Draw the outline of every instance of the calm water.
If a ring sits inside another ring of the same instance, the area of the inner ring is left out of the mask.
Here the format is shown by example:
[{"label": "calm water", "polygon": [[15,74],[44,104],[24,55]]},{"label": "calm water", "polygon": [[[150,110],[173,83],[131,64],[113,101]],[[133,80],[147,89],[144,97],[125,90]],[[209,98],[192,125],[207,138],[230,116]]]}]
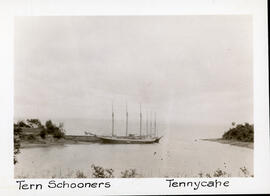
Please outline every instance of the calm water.
[{"label": "calm water", "polygon": [[[240,168],[245,166],[252,175],[253,173],[253,150],[251,149],[213,142],[201,141],[200,138],[216,138],[221,136],[224,131],[229,128],[221,125],[212,126],[206,125],[195,126],[159,125],[159,134],[164,136],[159,143],[143,145],[139,144],[126,145],[118,144],[75,144],[69,145],[21,149],[21,153],[18,156],[19,163],[15,165],[15,177],[51,178],[52,176],[59,177],[73,177],[77,170],[82,171],[89,176],[91,172],[91,163],[106,168],[113,168],[115,176],[119,176],[121,172],[127,169],[136,169],[137,173],[144,177],[155,177],[176,176],[188,177],[197,176],[200,172],[213,174],[214,171],[219,168],[234,176],[242,176]],[[74,120],[64,121],[67,134],[82,134],[87,130],[99,134],[110,134],[110,129],[109,122],[105,123]],[[124,128],[119,121],[117,132],[120,135],[124,133]],[[136,123],[131,123],[130,129],[137,130]]]}]

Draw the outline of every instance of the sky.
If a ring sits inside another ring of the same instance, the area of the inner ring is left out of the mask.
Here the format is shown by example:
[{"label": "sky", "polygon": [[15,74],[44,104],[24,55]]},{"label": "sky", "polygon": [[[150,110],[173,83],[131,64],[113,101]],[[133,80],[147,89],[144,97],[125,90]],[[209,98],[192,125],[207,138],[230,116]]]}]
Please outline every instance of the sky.
[{"label": "sky", "polygon": [[46,16],[16,17],[15,24],[14,106],[15,118],[65,118],[107,119],[111,118],[111,106],[113,101],[116,120],[124,118],[126,103],[130,114],[130,118],[137,118],[141,104],[144,118],[147,112],[156,112],[158,120],[175,123],[200,124],[243,122],[253,122],[252,20],[251,16],[214,16]]}]

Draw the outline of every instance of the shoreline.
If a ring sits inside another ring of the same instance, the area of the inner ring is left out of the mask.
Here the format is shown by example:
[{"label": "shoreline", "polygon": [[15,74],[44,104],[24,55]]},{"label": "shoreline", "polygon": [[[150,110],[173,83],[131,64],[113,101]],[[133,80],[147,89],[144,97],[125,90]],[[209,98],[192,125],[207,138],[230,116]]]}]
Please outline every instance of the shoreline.
[{"label": "shoreline", "polygon": [[227,140],[220,138],[213,138],[209,139],[199,139],[205,141],[217,142],[223,144],[229,144],[234,146],[243,147],[251,149],[254,149],[254,143],[252,142],[245,142],[234,140]]},{"label": "shoreline", "polygon": [[27,148],[44,147],[59,146],[63,146],[69,144],[86,144],[91,142],[86,142],[76,141],[64,140],[66,141],[52,142],[44,142],[46,143],[40,142],[25,142],[25,141],[21,143],[21,149]]},{"label": "shoreline", "polygon": [[44,147],[56,146],[58,145],[62,146],[68,144],[83,144],[96,143],[99,141],[93,136],[89,136],[71,135],[67,135],[65,138],[59,139],[50,138],[42,139],[29,140],[22,140],[21,143],[21,148],[27,148]]},{"label": "shoreline", "polygon": [[[29,141],[25,140],[21,142],[21,148],[27,148],[44,147],[57,146],[57,145],[61,146],[68,144],[85,144],[94,143],[98,142],[94,139],[88,136],[87,135],[85,139],[85,136],[67,136],[69,137],[68,139],[50,140],[43,140]],[[252,142],[245,142],[234,140],[227,140],[220,138],[211,138],[207,139],[199,139],[203,141],[217,142],[223,144],[229,144],[234,146],[243,147],[251,149],[254,149],[254,143]]]}]

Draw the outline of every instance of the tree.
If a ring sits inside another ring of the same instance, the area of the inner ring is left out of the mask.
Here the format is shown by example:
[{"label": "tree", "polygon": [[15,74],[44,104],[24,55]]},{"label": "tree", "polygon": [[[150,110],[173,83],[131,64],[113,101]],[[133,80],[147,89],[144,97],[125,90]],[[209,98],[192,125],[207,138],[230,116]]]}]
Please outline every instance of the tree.
[{"label": "tree", "polygon": [[26,120],[28,124],[29,125],[33,128],[34,128],[42,127],[42,125],[39,119],[28,119]]},{"label": "tree", "polygon": [[44,128],[43,128],[39,135],[41,135],[39,136],[43,139],[45,139],[47,135],[48,134],[46,129]]},{"label": "tree", "polygon": [[49,134],[52,134],[54,138],[55,138],[59,139],[64,137],[65,135],[65,130],[63,128],[64,124],[63,123],[59,123],[59,126],[57,126],[54,124],[53,124],[51,120],[48,120],[45,125],[47,130],[48,135]]},{"label": "tree", "polygon": [[20,153],[20,148],[21,146],[20,141],[20,137],[22,130],[22,128],[20,126],[21,123],[19,123],[23,121],[21,121],[16,124],[15,122],[13,127],[14,129],[14,164],[16,164],[18,162],[16,156],[16,155]]},{"label": "tree", "polygon": [[32,128],[22,120],[20,121],[18,121],[16,125],[17,126],[19,126],[21,128]]},{"label": "tree", "polygon": [[52,122],[53,121],[50,120],[46,121],[45,125],[48,133],[50,133],[50,134],[54,132],[55,126]]},{"label": "tree", "polygon": [[53,134],[53,137],[59,139],[64,137],[65,135],[66,134],[62,131],[61,131],[59,127],[56,127]]},{"label": "tree", "polygon": [[232,140],[236,140],[246,142],[253,142],[254,140],[254,127],[251,123],[251,125],[248,123],[244,123],[246,124],[238,124],[234,127],[229,129],[229,130],[222,135],[223,139]]}]

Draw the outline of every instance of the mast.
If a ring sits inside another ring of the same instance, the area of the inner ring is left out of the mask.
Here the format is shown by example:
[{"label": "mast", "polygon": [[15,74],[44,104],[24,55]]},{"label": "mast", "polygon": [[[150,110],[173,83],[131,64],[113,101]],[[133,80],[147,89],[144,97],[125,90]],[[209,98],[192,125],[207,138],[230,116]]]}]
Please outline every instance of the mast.
[{"label": "mast", "polygon": [[140,137],[142,133],[142,116],[141,107],[141,103],[140,106]]},{"label": "mast", "polygon": [[150,112],[150,137],[152,137],[152,112]]},{"label": "mast", "polygon": [[158,137],[158,128],[156,123],[156,137]]},{"label": "mast", "polygon": [[154,122],[154,132],[155,130],[154,135],[157,136],[156,122],[156,111],[155,113],[154,116],[155,114],[154,119],[155,117]]},{"label": "mast", "polygon": [[148,121],[148,112],[146,112],[146,136],[148,136],[148,130],[149,126]]},{"label": "mast", "polygon": [[114,136],[114,112],[113,101],[112,104],[112,136]]},{"label": "mast", "polygon": [[126,102],[126,136],[128,136],[128,107]]}]

